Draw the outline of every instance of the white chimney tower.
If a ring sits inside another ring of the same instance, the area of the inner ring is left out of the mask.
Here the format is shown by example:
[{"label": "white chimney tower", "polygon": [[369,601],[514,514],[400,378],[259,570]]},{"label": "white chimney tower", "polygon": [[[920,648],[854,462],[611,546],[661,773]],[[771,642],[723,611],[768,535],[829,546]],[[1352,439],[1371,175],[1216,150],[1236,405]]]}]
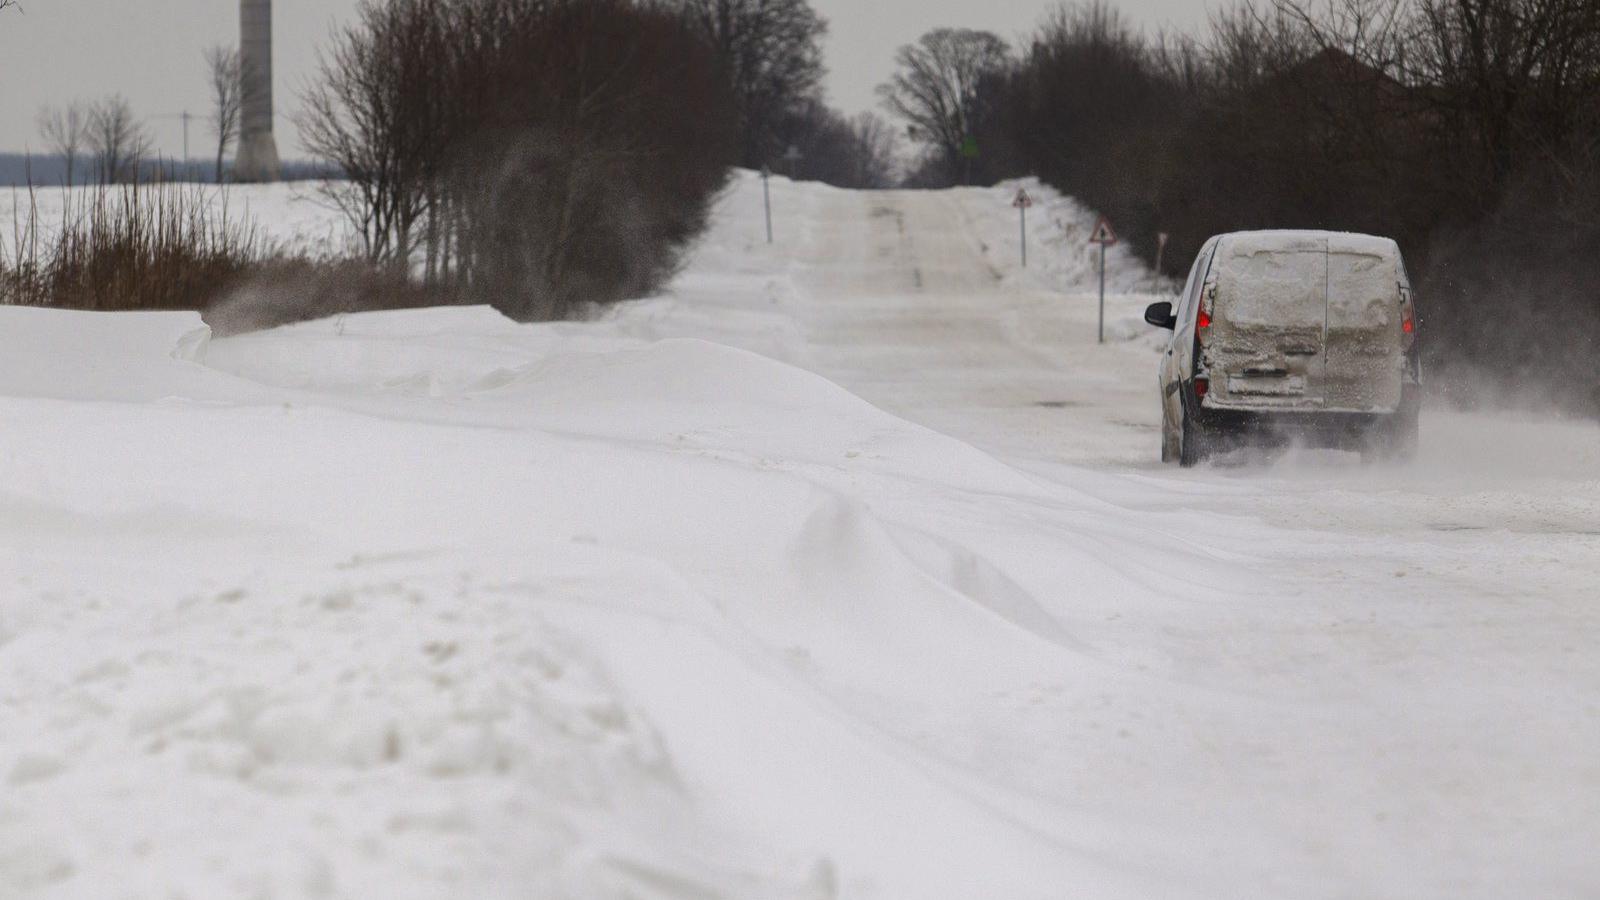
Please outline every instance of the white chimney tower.
[{"label": "white chimney tower", "polygon": [[235,160],[234,179],[243,182],[270,182],[280,178],[280,162],[273,131],[272,26],[271,0],[240,0],[241,111],[239,149]]}]

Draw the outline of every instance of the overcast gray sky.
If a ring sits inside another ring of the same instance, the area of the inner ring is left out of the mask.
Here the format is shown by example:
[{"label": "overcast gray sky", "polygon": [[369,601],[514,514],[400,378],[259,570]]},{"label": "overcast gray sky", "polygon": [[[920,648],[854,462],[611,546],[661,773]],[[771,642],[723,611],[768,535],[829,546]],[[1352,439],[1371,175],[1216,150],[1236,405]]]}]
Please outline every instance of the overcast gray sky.
[{"label": "overcast gray sky", "polygon": [[[180,115],[185,109],[203,118],[207,108],[201,52],[207,45],[237,42],[237,0],[22,0],[24,8],[0,14],[0,150],[39,149],[34,120],[39,106],[119,92],[127,96],[139,114],[147,118],[162,153],[176,157],[183,151]],[[872,89],[890,74],[893,51],[930,28],[945,25],[986,28],[1012,40],[1030,28],[1055,0],[812,0],[832,24],[828,48],[830,102],[849,113],[876,107]],[[315,52],[334,24],[349,17],[357,0],[274,0],[280,149],[288,156],[302,155],[289,116],[297,105],[296,96],[314,68]],[[1205,0],[1121,0],[1121,8],[1135,21],[1151,29],[1169,24],[1190,27],[1205,21]],[[205,123],[197,120],[191,131],[192,155],[204,159],[210,138]]]}]

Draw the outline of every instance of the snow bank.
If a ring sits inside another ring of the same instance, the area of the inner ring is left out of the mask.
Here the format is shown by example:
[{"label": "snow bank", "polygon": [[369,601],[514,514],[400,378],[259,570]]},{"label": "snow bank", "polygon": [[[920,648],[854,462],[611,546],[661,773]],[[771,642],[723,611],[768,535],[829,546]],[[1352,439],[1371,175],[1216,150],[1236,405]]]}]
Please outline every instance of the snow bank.
[{"label": "snow bank", "polygon": [[[0,883],[12,892],[91,896],[114,892],[305,895],[376,891],[386,896],[933,896],[992,888],[1027,896],[1061,847],[996,823],[983,803],[945,790],[939,777],[855,723],[873,720],[904,737],[983,708],[985,694],[1018,677],[1018,665],[1084,649],[1073,636],[1074,595],[1036,594],[1067,568],[1095,591],[1135,590],[1130,574],[1080,551],[1041,567],[967,541],[961,497],[1036,495],[1040,485],[968,447],[885,414],[816,375],[742,351],[698,340],[563,339],[560,327],[518,327],[486,310],[452,309],[361,315],[211,342],[205,360],[239,396],[198,411],[174,404],[54,405],[8,399],[4,452],[17,459],[0,494],[4,539],[28,558],[4,607],[5,733],[24,735],[0,760],[12,799],[0,832]],[[113,399],[127,370],[156,382],[191,375],[159,320],[125,316],[102,324],[136,337],[81,395]],[[956,875],[922,865],[929,852],[968,861]],[[41,313],[58,335],[78,316]],[[890,809],[918,826],[883,830]],[[947,698],[918,699],[935,678]],[[1136,883],[1109,872],[1095,883]]]},{"label": "snow bank", "polygon": [[[0,382],[7,396],[76,399],[156,400],[183,392],[199,372],[196,362],[204,357],[211,332],[196,313],[175,312],[102,314],[0,306],[0,330],[4,343],[0,351]],[[171,367],[170,362],[189,364]]]}]

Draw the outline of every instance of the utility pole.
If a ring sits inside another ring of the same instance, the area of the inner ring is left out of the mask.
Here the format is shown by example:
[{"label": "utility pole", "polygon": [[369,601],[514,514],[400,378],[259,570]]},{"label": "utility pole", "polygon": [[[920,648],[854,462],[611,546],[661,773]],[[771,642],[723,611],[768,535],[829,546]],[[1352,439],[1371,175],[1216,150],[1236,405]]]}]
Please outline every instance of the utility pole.
[{"label": "utility pole", "polygon": [[190,150],[190,125],[194,117],[188,110],[177,113],[155,114],[153,118],[168,120],[176,119],[181,122],[183,134],[182,142],[182,161],[179,167],[180,174],[180,180],[185,180],[189,177],[191,155]]}]

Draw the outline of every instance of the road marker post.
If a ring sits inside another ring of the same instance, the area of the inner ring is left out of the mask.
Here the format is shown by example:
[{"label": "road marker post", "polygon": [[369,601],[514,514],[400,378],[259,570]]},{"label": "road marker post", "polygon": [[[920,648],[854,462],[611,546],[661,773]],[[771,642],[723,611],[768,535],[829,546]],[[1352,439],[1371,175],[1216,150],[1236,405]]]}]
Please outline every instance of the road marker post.
[{"label": "road marker post", "polygon": [[1019,209],[1021,224],[1021,263],[1023,268],[1027,268],[1028,264],[1027,245],[1027,210],[1033,206],[1033,200],[1024,189],[1019,189],[1012,207]]},{"label": "road marker post", "polygon": [[770,192],[770,178],[772,173],[769,166],[763,166],[761,173],[763,185],[767,242],[770,246],[774,242],[773,233],[772,214]]},{"label": "road marker post", "polygon": [[1104,327],[1105,315],[1106,254],[1108,247],[1117,245],[1118,239],[1108,219],[1102,214],[1089,240],[1089,244],[1099,244],[1100,254],[1099,318],[1098,343],[1103,345],[1105,341],[1105,332]]},{"label": "road marker post", "polygon": [[[767,243],[771,246],[774,242],[772,208],[770,190],[770,182],[773,172],[770,164],[762,167],[761,174],[762,180],[766,222]],[[788,178],[794,179],[797,174],[799,162],[805,157],[802,151],[796,146],[790,146],[781,159],[786,165]]]}]

